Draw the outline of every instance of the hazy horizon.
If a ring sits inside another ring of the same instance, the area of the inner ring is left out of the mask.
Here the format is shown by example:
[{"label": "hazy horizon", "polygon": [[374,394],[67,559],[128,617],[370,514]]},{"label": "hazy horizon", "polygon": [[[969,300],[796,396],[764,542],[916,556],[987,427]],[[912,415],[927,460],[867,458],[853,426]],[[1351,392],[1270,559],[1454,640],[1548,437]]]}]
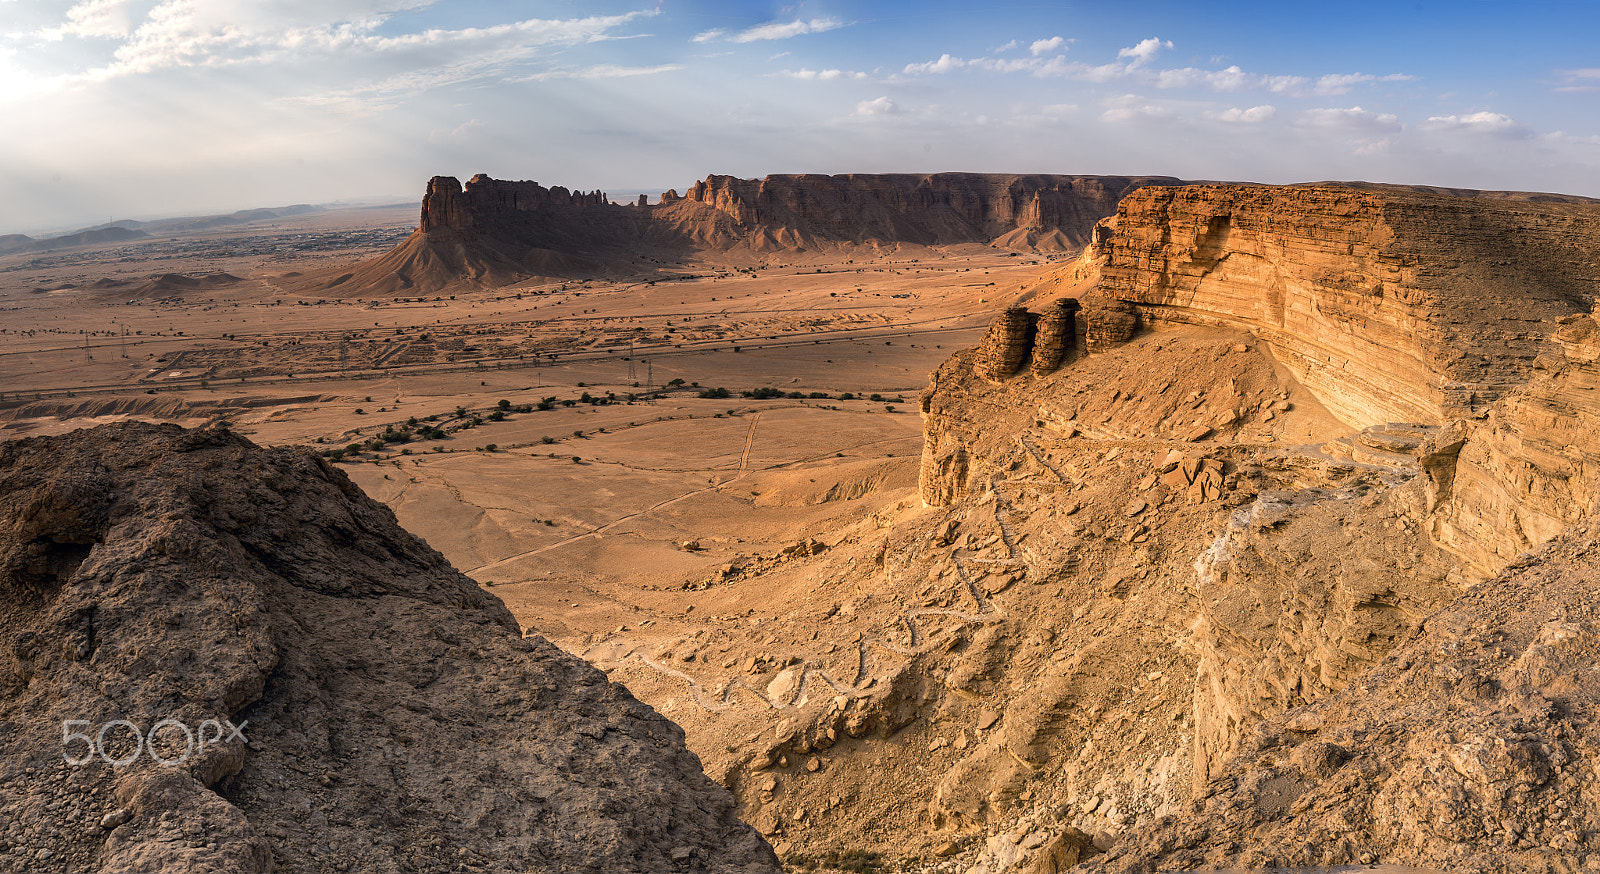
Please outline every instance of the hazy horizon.
[{"label": "hazy horizon", "polygon": [[0,233],[67,229],[140,216],[201,214],[382,196],[419,200],[429,176],[477,174],[621,194],[682,189],[709,174],[994,172],[1141,175],[1271,183],[1349,180],[1600,196],[1600,74],[1588,38],[1600,23],[1600,6],[1583,3],[1348,4],[1312,10],[1254,3],[1220,4],[1198,21],[1193,6],[1161,2],[1114,8],[1092,3],[984,9],[956,3],[522,3],[403,0],[283,0],[0,0],[0,102],[11,121],[0,135]]}]

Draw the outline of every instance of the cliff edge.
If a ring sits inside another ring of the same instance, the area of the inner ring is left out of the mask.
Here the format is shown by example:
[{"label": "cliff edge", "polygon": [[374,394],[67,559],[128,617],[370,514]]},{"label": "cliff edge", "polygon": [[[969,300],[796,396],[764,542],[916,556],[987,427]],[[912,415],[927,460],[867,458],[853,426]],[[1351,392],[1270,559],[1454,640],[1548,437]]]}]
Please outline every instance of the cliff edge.
[{"label": "cliff edge", "polygon": [[677,728],[593,668],[537,637],[522,637],[510,613],[323,460],[291,449],[261,449],[230,433],[128,423],[0,444],[0,579],[6,594],[0,635],[0,869],[35,872],[563,871],[777,871],[769,846],[737,818],[730,794],[707,779]]}]

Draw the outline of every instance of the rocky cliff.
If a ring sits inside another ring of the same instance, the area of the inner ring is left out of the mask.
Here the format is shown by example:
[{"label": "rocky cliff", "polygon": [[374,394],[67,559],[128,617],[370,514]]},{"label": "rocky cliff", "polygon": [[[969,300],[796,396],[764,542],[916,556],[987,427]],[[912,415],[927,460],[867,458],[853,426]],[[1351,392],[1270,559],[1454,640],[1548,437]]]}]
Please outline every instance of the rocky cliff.
[{"label": "rocky cliff", "polygon": [[1114,213],[1117,203],[1129,192],[1142,186],[1183,184],[1171,177],[1124,177],[943,173],[929,174],[772,175],[758,180],[712,175],[692,186],[683,200],[707,206],[731,218],[736,228],[747,236],[775,243],[865,242],[936,244],[973,243],[1058,250],[1079,248],[1087,242],[1097,220]]},{"label": "rocky cliff", "polygon": [[1526,382],[1541,354],[1553,352],[1548,324],[1589,309],[1600,251],[1600,210],[1593,203],[1559,203],[1459,197],[1385,188],[1209,186],[1140,188],[1121,204],[1106,249],[1099,296],[1134,307],[1142,321],[1220,326],[1250,331],[1266,339],[1286,366],[1350,426],[1383,421],[1438,422],[1482,411],[1508,387]]},{"label": "rocky cliff", "polygon": [[763,841],[736,818],[732,797],[705,777],[678,729],[594,669],[536,637],[522,637],[509,612],[319,458],[290,449],[262,450],[227,432],[127,424],[0,444],[0,581],[6,601],[0,628],[0,869],[22,872],[602,871],[777,871],[776,859]]},{"label": "rocky cliff", "polygon": [[496,180],[480,173],[463,186],[454,177],[435,177],[429,182],[417,231],[397,248],[371,261],[307,279],[306,286],[337,295],[428,293],[453,284],[502,285],[533,276],[567,276],[655,270],[647,254],[680,256],[706,251],[736,250],[770,253],[831,246],[942,245],[972,243],[1031,250],[1073,249],[1087,241],[1097,221],[1111,214],[1124,194],[1140,186],[1182,184],[1168,177],[1109,177],[946,173],[927,175],[783,175],[751,180],[715,175],[695,184],[684,198],[669,190],[657,204],[613,205],[603,192],[574,192],[533,182]]},{"label": "rocky cliff", "polygon": [[[1057,701],[1038,698],[1055,681],[1038,676],[992,705],[1007,721],[1097,737],[1113,716],[1133,767],[1100,769],[1088,762],[1016,772],[1033,796],[1011,809],[957,804],[1003,756],[952,772],[929,806],[934,821],[986,824],[978,871],[1056,864],[1030,832],[1083,837],[1112,854],[1093,863],[1116,871],[1390,862],[1478,870],[1568,871],[1600,856],[1591,823],[1599,815],[1581,764],[1600,740],[1593,717],[1600,700],[1580,675],[1593,656],[1590,545],[1597,457],[1595,405],[1600,205],[1382,188],[1198,186],[1133,191],[1072,270],[1099,276],[1075,316],[1074,343],[1061,368],[1040,372],[1019,363],[1054,350],[1037,327],[1049,316],[1015,308],[999,314],[981,347],[952,357],[924,394],[923,500],[945,517],[970,519],[988,505],[1017,507],[1016,492],[1040,491],[1026,517],[995,511],[1003,540],[1028,579],[1052,580],[1095,624],[1094,639],[1121,647],[1133,622],[1182,656],[1146,674],[1113,678],[1090,695],[1070,681]],[[1081,652],[1076,625],[1034,614]],[[1007,742],[1006,755],[1037,767],[1032,748]],[[1160,710],[1178,696],[1190,705],[1166,722]],[[1117,712],[1130,699],[1151,705]]]}]

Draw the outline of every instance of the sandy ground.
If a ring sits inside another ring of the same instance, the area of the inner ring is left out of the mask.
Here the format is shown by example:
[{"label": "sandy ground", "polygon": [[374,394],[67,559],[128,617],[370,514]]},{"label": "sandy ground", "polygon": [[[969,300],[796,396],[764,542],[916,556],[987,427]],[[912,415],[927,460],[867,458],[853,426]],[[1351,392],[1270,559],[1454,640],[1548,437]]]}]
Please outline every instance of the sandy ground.
[{"label": "sandy ground", "polygon": [[[50,433],[131,417],[198,425],[223,420],[260,443],[345,447],[415,419],[459,426],[458,406],[483,422],[439,440],[416,440],[342,462],[362,488],[395,508],[403,523],[505,599],[522,620],[573,649],[620,626],[707,610],[704,593],[683,591],[735,559],[843,528],[914,493],[920,432],[915,399],[936,364],[980,336],[989,314],[1051,266],[1048,259],[979,247],[885,251],[859,257],[725,255],[715,260],[663,263],[661,276],[634,282],[537,283],[423,299],[339,300],[288,294],[283,276],[369,256],[373,239],[409,228],[415,211],[377,209],[318,214],[222,232],[0,259],[0,437]],[[174,292],[162,275],[205,276],[219,271],[241,282]],[[534,406],[550,397],[556,406],[487,421],[499,401]],[[765,387],[828,398],[753,400],[740,393]],[[588,393],[619,402],[561,406]],[[729,399],[699,399],[710,388],[728,388]],[[677,381],[682,385],[645,401],[648,390]],[[321,250],[289,250],[304,240],[322,241]]]}]

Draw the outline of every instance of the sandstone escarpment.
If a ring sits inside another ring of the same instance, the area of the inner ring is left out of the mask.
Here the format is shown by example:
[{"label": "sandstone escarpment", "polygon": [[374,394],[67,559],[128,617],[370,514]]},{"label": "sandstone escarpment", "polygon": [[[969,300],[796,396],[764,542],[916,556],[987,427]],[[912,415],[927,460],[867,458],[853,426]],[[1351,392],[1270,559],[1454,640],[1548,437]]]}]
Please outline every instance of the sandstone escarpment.
[{"label": "sandstone escarpment", "polygon": [[1121,203],[1098,293],[1110,300],[1132,304],[1143,323],[1212,325],[1250,331],[1272,344],[1275,354],[1338,415],[1355,428],[1384,421],[1439,422],[1454,415],[1471,415],[1532,374],[1538,356],[1553,351],[1547,325],[1587,308],[1594,295],[1594,265],[1600,256],[1600,210],[1593,204],[1474,199],[1390,189],[1206,185],[1139,189]]},{"label": "sandstone escarpment", "polygon": [[603,192],[577,192],[527,181],[503,181],[479,173],[463,186],[453,177],[435,177],[429,182],[418,229],[403,244],[374,260],[304,280],[305,286],[336,295],[428,293],[456,284],[496,287],[533,276],[571,276],[655,270],[648,253],[678,257],[695,251],[740,249],[771,254],[817,247],[982,244],[1029,250],[1057,251],[1082,245],[1127,192],[1141,186],[1182,184],[1168,177],[1106,177],[946,173],[927,175],[770,176],[758,181],[715,175],[695,184],[684,197],[669,189],[655,206],[642,201],[627,207],[611,203]]},{"label": "sandstone escarpment", "polygon": [[931,174],[772,175],[759,180],[713,175],[691,187],[684,198],[728,215],[740,230],[775,241],[898,242],[928,245],[976,242],[1003,246],[1069,249],[1086,244],[1096,222],[1115,211],[1116,205],[1128,192],[1142,186],[1182,184],[1171,177],[1118,177],[943,173]]},{"label": "sandstone escarpment", "polygon": [[262,450],[227,432],[127,424],[0,444],[0,579],[8,607],[0,618],[0,868],[28,872],[507,871],[776,871],[770,848],[736,818],[732,799],[702,774],[679,729],[583,663],[537,637],[523,638],[509,612],[319,458],[290,449]]},{"label": "sandstone escarpment", "polygon": [[[1600,380],[1594,265],[1600,252],[1600,208],[1590,203],[1461,197],[1390,189],[1197,187],[1133,192],[1073,270],[1099,270],[1098,288],[1081,299],[1085,357],[1048,376],[997,367],[1019,354],[1016,311],[1002,314],[984,347],[953,356],[924,394],[923,501],[958,513],[1000,482],[1029,482],[1031,469],[997,450],[1007,434],[1067,487],[1045,510],[1075,520],[1116,507],[1083,497],[1077,475],[1094,459],[1150,459],[1149,475],[1118,496],[1130,525],[1064,523],[1085,542],[1153,543],[1144,565],[1169,585],[1141,590],[1145,575],[1102,590],[1110,598],[1160,597],[1196,669],[1174,685],[1188,687],[1187,766],[1200,800],[1190,809],[1169,783],[1148,780],[1098,822],[1106,797],[1030,815],[1065,833],[1078,828],[1114,851],[1098,864],[1111,871],[1393,862],[1490,870],[1575,870],[1591,852],[1594,810],[1579,763],[1593,752],[1595,693],[1570,673],[1593,658],[1581,581],[1592,577],[1580,526],[1592,523],[1600,453],[1593,396]],[[1095,724],[1096,708],[1079,695],[1071,707],[1036,700],[1027,709]],[[1181,502],[1220,501],[1211,517],[1190,518],[1187,540],[1168,527]],[[987,871],[1014,865],[1016,854],[998,834],[977,857]],[[1279,387],[1239,369],[1234,356],[1264,355]],[[949,817],[970,777],[935,796],[933,812]],[[1523,572],[1483,584],[1463,601],[1462,591],[1512,564]],[[1178,354],[1205,339],[1218,351],[1202,358]],[[1536,574],[1543,556],[1555,556],[1556,576]],[[1066,559],[1056,573],[1078,578],[1082,564]],[[1103,374],[1111,359],[1128,360],[1112,379]],[[1150,674],[1146,694],[1172,681]],[[1568,531],[1566,545],[1536,552]],[[1529,595],[1546,578],[1554,591]]]},{"label": "sandstone escarpment", "polygon": [[607,206],[611,203],[603,192],[572,192],[561,186],[547,188],[536,182],[496,180],[484,174],[477,174],[463,186],[453,177],[435,177],[430,180],[421,211],[419,230],[426,233],[475,231],[503,235],[517,232],[536,217],[553,213],[571,221],[575,215],[569,210]]}]

